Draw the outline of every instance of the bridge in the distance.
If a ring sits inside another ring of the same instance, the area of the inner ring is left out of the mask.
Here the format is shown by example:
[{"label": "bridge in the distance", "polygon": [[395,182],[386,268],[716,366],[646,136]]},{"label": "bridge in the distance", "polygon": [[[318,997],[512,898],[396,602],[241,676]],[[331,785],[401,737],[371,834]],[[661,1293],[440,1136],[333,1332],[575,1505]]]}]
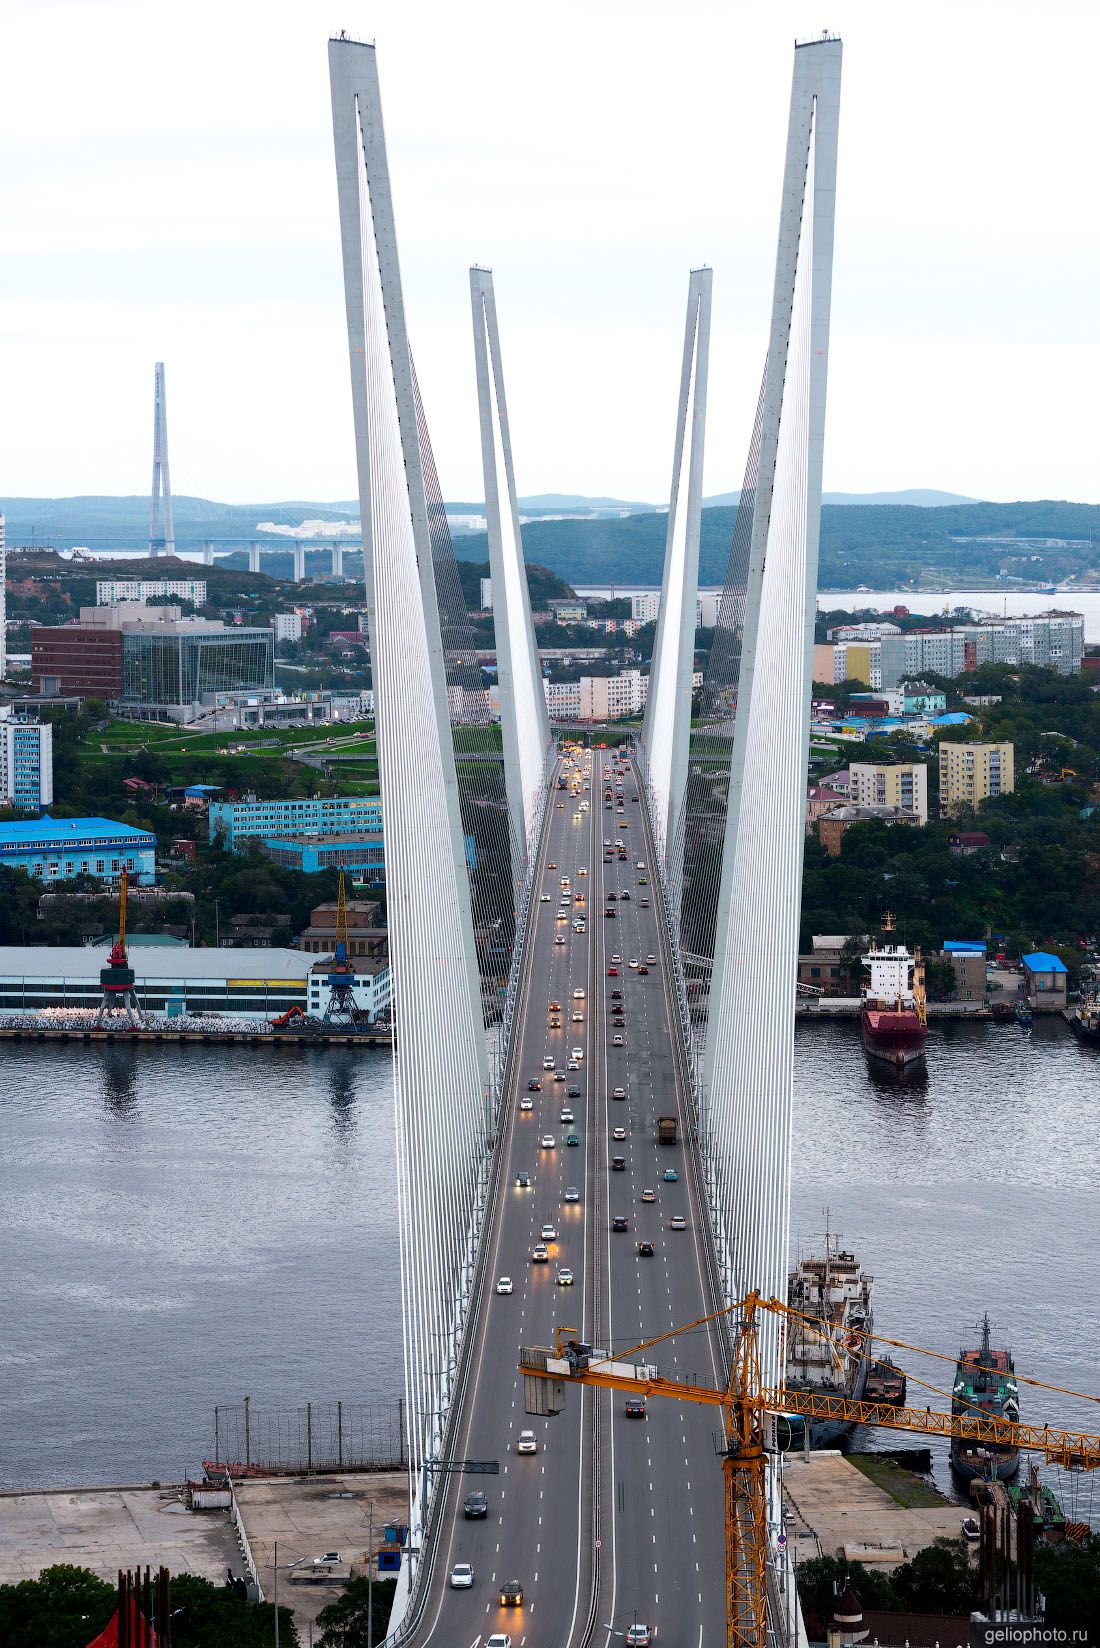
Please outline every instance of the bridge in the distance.
[{"label": "bridge in the distance", "polygon": [[[643,727],[620,748],[564,746],[549,726],[524,568],[493,275],[477,267],[470,281],[496,638],[501,760],[485,760],[489,734],[470,724],[469,705],[489,702],[464,605],[407,332],[374,47],[341,38],[330,43],[332,102],[380,781],[384,807],[391,964],[398,1031],[394,1069],[411,1539],[390,1640],[439,1648],[484,1648],[500,1633],[517,1648],[576,1648],[649,1638],[710,1648],[727,1633],[726,1490],[708,1413],[671,1398],[635,1415],[610,1391],[577,1390],[554,1422],[525,1415],[519,1346],[551,1343],[560,1326],[606,1351],[624,1350],[701,1318],[749,1293],[786,1294],[795,977],[828,344],[841,43],[828,37],[796,48],[770,330],[719,621],[699,699],[692,692],[712,279],[708,268],[690,274],[662,595]],[[674,1375],[723,1386],[729,1374],[735,1319],[667,1338],[660,1361]],[[798,1617],[773,1493],[764,1574],[770,1635],[797,1642]],[[773,1327],[761,1342],[763,1384],[779,1385],[781,1350]],[[735,1609],[730,1641],[760,1642],[759,1618]],[[463,1461],[497,1468],[463,1475]]]}]

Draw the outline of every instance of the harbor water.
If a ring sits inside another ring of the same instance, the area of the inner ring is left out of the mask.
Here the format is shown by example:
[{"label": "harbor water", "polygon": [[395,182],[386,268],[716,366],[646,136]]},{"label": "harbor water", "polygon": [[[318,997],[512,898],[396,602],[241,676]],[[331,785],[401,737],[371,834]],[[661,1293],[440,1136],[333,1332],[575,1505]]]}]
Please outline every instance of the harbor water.
[{"label": "harbor water", "polygon": [[[251,1396],[256,1407],[331,1401],[392,1403],[402,1390],[391,1065],[385,1052],[14,1044],[5,1048],[0,1073],[0,1412],[4,1415],[0,1488],[177,1478],[213,1452],[213,1406]],[[1060,1021],[1038,1021],[1030,1035],[1013,1026],[940,1021],[930,1029],[926,1076],[899,1083],[868,1070],[854,1022],[798,1025],[791,1254],[820,1247],[827,1222],[874,1276],[877,1331],[948,1355],[943,1363],[894,1352],[909,1375],[909,1402],[944,1409],[948,1402],[917,1381],[949,1391],[955,1354],[987,1310],[1021,1375],[1099,1393],[1100,1296],[1092,1269],[1100,1142],[1096,1119],[1100,1050],[1077,1044]],[[1021,1385],[1022,1418],[1100,1431],[1100,1405]],[[1053,1483],[1082,1516],[1091,1512],[1091,1482]],[[949,1490],[945,1447],[936,1446],[935,1479]]]}]

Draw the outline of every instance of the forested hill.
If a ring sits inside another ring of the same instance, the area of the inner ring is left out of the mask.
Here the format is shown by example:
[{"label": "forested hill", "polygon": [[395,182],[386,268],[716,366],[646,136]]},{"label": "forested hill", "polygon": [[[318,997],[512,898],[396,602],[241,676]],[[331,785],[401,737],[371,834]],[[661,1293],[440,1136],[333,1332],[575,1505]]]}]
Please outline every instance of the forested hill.
[{"label": "forested hill", "polygon": [[[923,575],[926,583],[961,586],[1005,574],[1045,583],[1092,570],[1100,580],[1100,506],[1041,501],[1006,504],[978,503],[946,507],[823,505],[819,587],[849,589],[861,584],[882,589]],[[523,528],[525,555],[575,586],[614,582],[660,585],[668,516],[650,513],[603,521],[528,521]],[[703,510],[699,582],[722,584],[736,510],[731,506]],[[456,551],[463,559],[487,560],[485,534],[456,538]],[[1032,538],[1084,539],[1085,548],[1059,549],[1027,543]],[[1018,546],[953,542],[956,537],[1012,537],[1020,538]]]}]

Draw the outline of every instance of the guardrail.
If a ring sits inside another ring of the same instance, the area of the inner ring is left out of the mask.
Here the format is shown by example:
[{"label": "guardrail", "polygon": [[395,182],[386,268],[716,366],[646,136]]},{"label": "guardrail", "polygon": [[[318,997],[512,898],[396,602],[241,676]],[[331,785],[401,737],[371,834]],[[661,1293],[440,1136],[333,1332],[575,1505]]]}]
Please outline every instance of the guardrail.
[{"label": "guardrail", "polygon": [[227,1470],[225,1479],[231,1494],[230,1514],[236,1530],[237,1540],[243,1561],[257,1592],[257,1600],[262,1603],[265,1599],[256,1565],[237,1499],[232,1478]]}]

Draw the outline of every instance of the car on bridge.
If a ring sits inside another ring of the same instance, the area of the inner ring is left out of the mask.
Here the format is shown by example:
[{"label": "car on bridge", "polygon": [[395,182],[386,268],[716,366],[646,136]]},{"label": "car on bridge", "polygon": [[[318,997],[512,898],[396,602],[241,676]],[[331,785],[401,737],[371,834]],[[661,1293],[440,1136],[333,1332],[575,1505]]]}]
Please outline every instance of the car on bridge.
[{"label": "car on bridge", "polygon": [[547,1263],[549,1257],[547,1248],[544,1243],[540,1242],[535,1244],[532,1251],[532,1263]]},{"label": "car on bridge", "polygon": [[542,1225],[540,1233],[542,1242],[556,1241],[557,1237],[557,1229],[553,1224],[548,1222]]},{"label": "car on bridge", "polygon": [[540,903],[548,903],[551,901],[549,893],[543,893],[540,897]]},{"label": "car on bridge", "polygon": [[568,1123],[573,1123],[574,1119],[574,1113],[572,1109],[568,1107],[563,1107],[560,1113],[560,1120],[563,1124]]},{"label": "car on bridge", "polygon": [[528,1097],[523,1097],[520,1102],[519,1108],[521,1112],[533,1112],[533,1101]]},{"label": "car on bridge", "polygon": [[617,1215],[612,1217],[612,1231],[619,1233],[628,1231],[629,1225],[627,1217],[622,1215]]},{"label": "car on bridge", "polygon": [[566,1070],[559,1068],[554,1071],[554,1080],[557,1082],[566,1080]]},{"label": "car on bridge", "polygon": [[678,1182],[678,1174],[676,1169],[670,1167],[666,1169],[663,1174],[664,1183],[674,1183]]},{"label": "car on bridge", "polygon": [[623,901],[630,901],[632,895],[628,889],[622,891],[619,898]]},{"label": "car on bridge", "polygon": [[651,953],[646,956],[646,961],[651,967],[657,964],[657,957]]},{"label": "car on bridge", "polygon": [[621,1172],[626,1170],[626,1162],[624,1157],[617,1155],[612,1157],[611,1162],[611,1171]]},{"label": "car on bridge", "polygon": [[584,1023],[584,1013],[580,1010],[574,1010],[571,1015],[571,1022],[578,1023]]},{"label": "car on bridge", "polygon": [[[636,1622],[627,1629],[624,1640],[628,1648],[648,1648],[652,1640],[649,1627],[642,1623]],[[490,1648],[489,1643],[486,1648]]]},{"label": "car on bridge", "polygon": [[500,1589],[500,1602],[502,1606],[521,1606],[523,1602],[523,1588],[519,1581],[513,1580],[502,1583]]},{"label": "car on bridge", "polygon": [[497,1279],[495,1290],[498,1295],[511,1295],[513,1291],[513,1286],[512,1279],[507,1276],[502,1276]]},{"label": "car on bridge", "polygon": [[640,1200],[644,1203],[652,1203],[656,1201],[656,1195],[652,1188],[645,1187],[641,1193]]},{"label": "car on bridge", "polygon": [[616,1032],[613,1036],[612,1041],[614,1047],[622,1047],[624,1044],[624,1036],[620,1033]]},{"label": "car on bridge", "polygon": [[614,965],[608,966],[607,972],[608,976],[618,976],[618,967]]},{"label": "car on bridge", "polygon": [[494,1632],[486,1639],[485,1648],[513,1648],[513,1640],[510,1634],[504,1633]]},{"label": "car on bridge", "polygon": [[631,958],[628,964],[631,969],[637,969],[639,964],[638,958]]},{"label": "car on bridge", "polygon": [[650,909],[650,902],[649,898],[642,896],[639,901],[640,907]]},{"label": "car on bridge", "polygon": [[625,1028],[625,1019],[620,1012],[617,1016],[613,1017],[612,1023],[614,1028]]},{"label": "car on bridge", "polygon": [[615,902],[618,898],[618,894],[612,890],[607,892],[606,896],[607,902]]},{"label": "car on bridge", "polygon": [[648,976],[650,972],[650,967],[646,964],[640,964],[637,970],[640,976]]},{"label": "car on bridge", "polygon": [[541,1091],[542,1085],[540,1078],[533,1077],[528,1080],[527,1087],[529,1091]]},{"label": "car on bridge", "polygon": [[565,936],[560,934],[555,937],[554,942],[556,946],[564,946],[566,942]]},{"label": "car on bridge", "polygon": [[523,1455],[531,1455],[538,1452],[538,1443],[533,1430],[525,1429],[519,1432],[516,1447],[517,1453]]},{"label": "car on bridge", "polygon": [[577,1001],[583,1001],[585,998],[585,991],[581,986],[573,989],[573,999]]},{"label": "car on bridge", "polygon": [[564,1194],[564,1202],[571,1204],[580,1202],[580,1193],[576,1186],[568,1186]]},{"label": "car on bridge", "polygon": [[571,1085],[568,1089],[568,1096],[573,1099],[582,1097],[582,1090],[579,1086]]},{"label": "car on bridge", "polygon": [[573,1270],[567,1267],[559,1269],[556,1278],[557,1285],[562,1286],[572,1286],[574,1282]]},{"label": "car on bridge", "polygon": [[622,956],[618,953],[612,953],[611,959],[613,963],[620,964],[622,961]]},{"label": "car on bridge", "polygon": [[617,911],[612,908],[607,908],[604,912],[605,918],[617,918]]},{"label": "car on bridge", "polygon": [[529,1173],[525,1172],[519,1172],[516,1176],[516,1184],[517,1188],[530,1188],[531,1182]]},{"label": "car on bridge", "polygon": [[541,1137],[540,1145],[543,1150],[553,1150],[556,1146],[556,1141],[553,1135],[546,1134]]},{"label": "car on bridge", "polygon": [[627,1096],[625,1088],[621,1087],[615,1087],[611,1096],[616,1100],[625,1100]]},{"label": "car on bridge", "polygon": [[646,1404],[644,1396],[627,1396],[625,1404],[625,1415],[629,1418],[639,1418],[644,1419],[646,1415]]},{"label": "car on bridge", "polygon": [[488,1503],[486,1495],[480,1491],[473,1491],[465,1496],[463,1507],[463,1514],[465,1519],[487,1519],[488,1513]]},{"label": "car on bridge", "polygon": [[554,1060],[552,1056],[548,1055],[543,1057],[542,1066],[545,1071],[552,1071],[554,1068]]},{"label": "car on bridge", "polygon": [[682,1215],[674,1215],[670,1222],[670,1229],[677,1231],[681,1231],[686,1230],[686,1218]]},{"label": "car on bridge", "polygon": [[575,1132],[570,1132],[567,1136],[565,1142],[567,1147],[577,1147],[580,1143],[579,1135]]},{"label": "car on bridge", "polygon": [[621,1001],[623,996],[623,991],[619,988],[613,988],[610,994],[613,1001]]},{"label": "car on bridge", "polygon": [[643,1240],[638,1242],[638,1253],[640,1257],[652,1257],[654,1253],[653,1243],[648,1240]]},{"label": "car on bridge", "polygon": [[612,1136],[614,1141],[624,1141],[627,1137],[627,1129],[622,1126],[616,1126],[613,1130]]},{"label": "car on bridge", "polygon": [[472,1588],[474,1583],[474,1570],[468,1562],[457,1562],[452,1567],[449,1578],[449,1586],[454,1589],[467,1588]]}]

